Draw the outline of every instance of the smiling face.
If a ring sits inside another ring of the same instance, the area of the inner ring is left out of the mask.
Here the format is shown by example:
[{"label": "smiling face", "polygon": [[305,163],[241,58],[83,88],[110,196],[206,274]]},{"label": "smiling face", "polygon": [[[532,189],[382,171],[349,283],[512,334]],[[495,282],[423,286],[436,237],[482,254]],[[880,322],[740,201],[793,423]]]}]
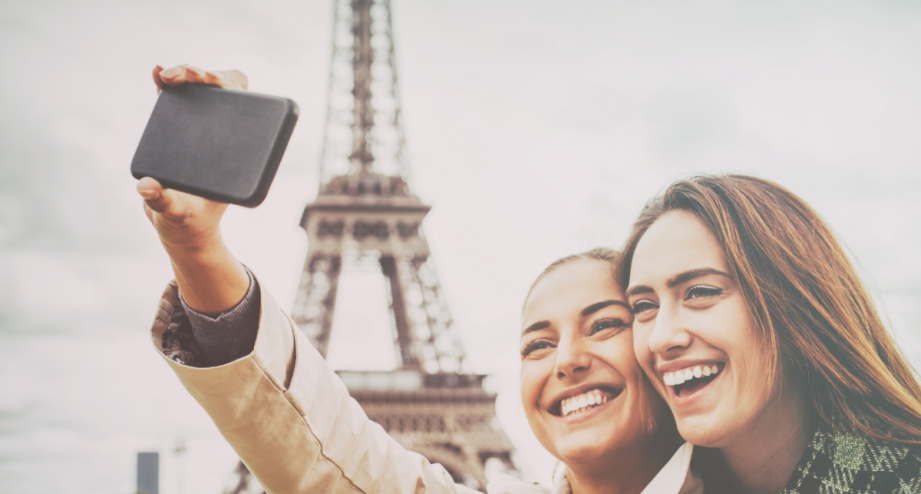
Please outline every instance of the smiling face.
[{"label": "smiling face", "polygon": [[652,430],[644,421],[644,413],[658,419],[664,408],[645,382],[633,352],[632,317],[621,288],[612,275],[610,264],[595,260],[581,259],[566,263],[550,271],[535,285],[526,303],[523,315],[521,382],[524,409],[532,430],[547,450],[566,464],[604,462],[626,453],[637,454],[650,447]]},{"label": "smiling face", "polygon": [[663,215],[651,226],[638,243],[631,264],[628,299],[635,311],[634,332],[636,355],[653,384],[670,406],[682,437],[693,444],[723,448],[770,420],[765,421],[782,402],[767,383],[771,356],[763,349],[762,338],[754,325],[742,293],[732,276],[721,248],[712,234],[696,216],[684,211],[673,211]]}]

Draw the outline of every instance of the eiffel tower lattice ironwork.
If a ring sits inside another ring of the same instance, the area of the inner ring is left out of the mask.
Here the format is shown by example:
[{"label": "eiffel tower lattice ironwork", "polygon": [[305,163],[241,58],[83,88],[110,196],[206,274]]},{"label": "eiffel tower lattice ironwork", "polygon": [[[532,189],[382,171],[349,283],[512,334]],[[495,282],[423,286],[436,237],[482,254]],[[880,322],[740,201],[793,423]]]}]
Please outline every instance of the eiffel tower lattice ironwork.
[{"label": "eiffel tower lattice ironwork", "polygon": [[[515,475],[512,444],[498,425],[495,413],[495,395],[483,389],[484,376],[467,372],[464,352],[437,276],[421,223],[430,208],[411,191],[394,54],[390,0],[334,0],[331,64],[326,125],[319,170],[320,185],[316,200],[305,207],[301,222],[309,237],[308,253],[291,317],[325,358],[328,350],[342,269],[357,263],[378,265],[386,284],[397,369],[390,371],[338,371],[341,378],[365,412],[403,446],[443,465],[457,481],[485,491],[487,471],[496,470]],[[225,492],[246,492],[249,473],[241,463],[236,471],[238,489]]]}]

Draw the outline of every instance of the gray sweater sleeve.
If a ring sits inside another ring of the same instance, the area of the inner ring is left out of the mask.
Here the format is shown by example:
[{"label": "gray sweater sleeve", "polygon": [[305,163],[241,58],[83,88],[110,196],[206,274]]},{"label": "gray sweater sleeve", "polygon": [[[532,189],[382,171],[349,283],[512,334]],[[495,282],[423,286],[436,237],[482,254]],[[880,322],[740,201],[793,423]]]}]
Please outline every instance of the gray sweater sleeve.
[{"label": "gray sweater sleeve", "polygon": [[217,366],[226,364],[247,355],[253,351],[258,330],[261,306],[260,290],[258,283],[250,271],[246,269],[249,279],[249,288],[243,299],[233,308],[214,317],[190,309],[180,295],[181,303],[190,323],[193,337],[201,350],[206,366]]}]

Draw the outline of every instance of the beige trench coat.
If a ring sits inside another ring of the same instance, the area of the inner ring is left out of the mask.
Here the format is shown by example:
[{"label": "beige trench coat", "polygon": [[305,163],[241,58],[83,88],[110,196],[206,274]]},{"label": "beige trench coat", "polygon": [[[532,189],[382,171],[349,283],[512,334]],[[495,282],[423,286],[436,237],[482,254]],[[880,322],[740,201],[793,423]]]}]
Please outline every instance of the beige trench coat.
[{"label": "beige trench coat", "polygon": [[[369,420],[355,400],[351,399],[344,385],[300,331],[265,290],[261,289],[261,312],[255,348],[251,354],[222,366],[201,368],[183,365],[180,351],[164,351],[163,339],[177,327],[172,320],[179,295],[174,282],[164,292],[152,329],[153,342],[186,388],[208,413],[220,431],[268,493],[381,493],[470,494],[476,491],[454,483],[449,473],[440,465],[430,463],[421,455],[404,449],[377,424]],[[644,494],[700,494],[700,480],[689,473],[690,448],[681,448],[673,460],[653,482]],[[489,492],[497,494],[550,493],[547,489],[529,482],[508,480],[489,487]],[[553,493],[568,493],[570,488],[563,475],[555,483]]]}]

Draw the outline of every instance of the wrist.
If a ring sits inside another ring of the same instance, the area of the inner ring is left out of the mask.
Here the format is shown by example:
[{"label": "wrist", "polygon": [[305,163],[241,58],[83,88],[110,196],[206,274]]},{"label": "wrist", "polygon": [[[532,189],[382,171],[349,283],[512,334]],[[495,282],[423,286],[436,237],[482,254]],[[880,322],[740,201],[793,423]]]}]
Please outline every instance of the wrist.
[{"label": "wrist", "polygon": [[190,231],[177,228],[169,228],[173,225],[164,225],[157,229],[161,243],[167,252],[174,261],[186,259],[193,260],[211,255],[222,250],[226,250],[219,228]]},{"label": "wrist", "polygon": [[184,245],[179,248],[166,247],[171,259],[172,266],[179,289],[189,307],[204,314],[215,314],[231,309],[244,297],[249,285],[249,277],[242,265],[222,242],[218,242],[194,246]]},{"label": "wrist", "polygon": [[210,238],[195,241],[171,242],[161,238],[162,244],[174,265],[182,267],[184,271],[206,268],[217,263],[221,263],[224,258],[232,256],[220,236],[216,235]]}]

